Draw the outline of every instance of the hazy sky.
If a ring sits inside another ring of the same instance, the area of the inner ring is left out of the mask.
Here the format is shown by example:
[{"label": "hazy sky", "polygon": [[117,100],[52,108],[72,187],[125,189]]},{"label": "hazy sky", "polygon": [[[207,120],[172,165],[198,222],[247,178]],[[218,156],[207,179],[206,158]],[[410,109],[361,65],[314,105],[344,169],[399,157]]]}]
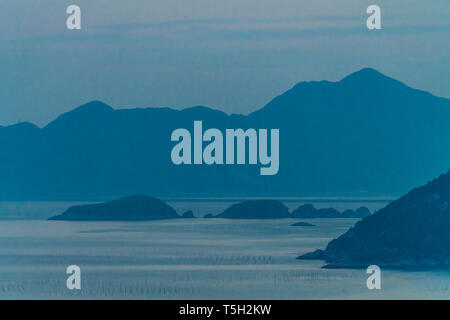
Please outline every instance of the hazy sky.
[{"label": "hazy sky", "polygon": [[[157,0],[53,0],[0,0],[0,126],[23,121],[30,121],[42,126],[60,114],[91,100],[101,100],[115,107],[144,107],[165,106],[180,108],[197,105],[205,105],[221,109],[230,113],[247,113],[259,108],[300,81],[323,80],[335,81],[363,67],[370,66],[413,87],[426,90],[438,96],[450,97],[450,0],[419,1],[415,0],[333,0]],[[66,7],[71,4],[80,5],[82,12],[82,30],[66,30]],[[371,31],[366,28],[366,8],[372,4],[380,5],[382,12],[382,30]]]}]

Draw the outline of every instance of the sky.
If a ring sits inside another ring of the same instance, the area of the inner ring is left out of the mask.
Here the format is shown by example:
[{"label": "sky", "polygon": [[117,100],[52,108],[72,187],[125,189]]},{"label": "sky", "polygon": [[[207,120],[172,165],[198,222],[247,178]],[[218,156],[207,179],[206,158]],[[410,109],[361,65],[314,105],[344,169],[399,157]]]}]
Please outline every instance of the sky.
[{"label": "sky", "polygon": [[[170,107],[179,109],[197,105],[205,105],[231,113],[249,113],[262,107],[272,99],[301,81],[323,80],[336,81],[364,67],[372,67],[412,87],[428,91],[438,96],[450,98],[450,2],[446,0],[419,1],[415,0],[315,0],[184,0],[70,0],[0,0],[0,125],[9,125],[27,120],[42,127],[61,114],[91,100],[101,100],[116,108],[139,107]],[[66,26],[66,8],[73,3],[80,6],[82,14],[82,30],[68,30]],[[367,30],[366,25],[366,9],[371,3],[381,7],[382,30]]]}]

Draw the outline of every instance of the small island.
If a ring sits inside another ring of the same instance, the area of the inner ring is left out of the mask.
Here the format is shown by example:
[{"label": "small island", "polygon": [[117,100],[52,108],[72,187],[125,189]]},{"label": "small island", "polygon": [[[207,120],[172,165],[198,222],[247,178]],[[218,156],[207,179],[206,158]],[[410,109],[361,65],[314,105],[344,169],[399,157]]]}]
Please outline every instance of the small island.
[{"label": "small island", "polygon": [[297,226],[308,227],[312,227],[316,225],[305,222],[300,222],[302,221],[295,223],[290,226]]},{"label": "small island", "polygon": [[[194,219],[195,217],[192,210],[188,210],[180,216],[173,208],[162,200],[146,195],[135,195],[101,203],[72,206],[61,214],[50,218],[49,220],[88,221],[140,221],[181,218],[186,219]],[[229,207],[218,215],[207,214],[202,218],[243,219],[273,219],[296,218],[318,218],[359,217],[370,215],[370,211],[363,207],[355,211],[351,210],[347,210],[342,213],[333,208],[320,209],[316,209],[310,204],[302,205],[291,213],[288,208],[284,204],[277,200],[263,199],[265,200],[249,200],[234,204]],[[310,223],[300,222],[292,226],[314,226]]]},{"label": "small island", "polygon": [[102,203],[72,206],[60,215],[52,217],[48,220],[84,221],[142,221],[149,220],[172,219],[180,218],[176,211],[162,200],[146,195],[136,195]]},{"label": "small island", "polygon": [[276,200],[250,200],[235,204],[234,204],[228,208],[222,213],[213,217],[217,218],[234,219],[275,219],[288,218],[291,216],[288,209],[285,205],[280,202]]},{"label": "small island", "polygon": [[368,208],[362,207],[354,211],[352,210],[346,210],[342,213],[333,208],[327,208],[317,209],[311,204],[304,204],[292,212],[292,218],[299,218],[303,219],[308,218],[363,218],[371,214]]},{"label": "small island", "polygon": [[333,208],[316,209],[312,204],[305,204],[299,207],[290,214],[289,209],[284,204],[277,200],[250,200],[235,204],[234,204],[218,215],[206,214],[204,218],[242,219],[277,219],[292,218],[296,219],[317,218],[362,218],[372,213],[366,207],[362,207],[354,211],[352,210],[347,210],[342,213]]},{"label": "small island", "polygon": [[365,268],[372,264],[382,267],[403,269],[450,268],[450,171],[424,186],[414,189],[399,199],[392,202],[384,208],[360,221],[341,236],[329,242],[325,250],[319,250],[302,255],[298,259],[318,259],[323,260],[327,263],[326,268]]},{"label": "small island", "polygon": [[184,212],[181,217],[181,218],[186,219],[191,219],[195,218],[195,217],[192,210],[187,210],[189,211]]}]

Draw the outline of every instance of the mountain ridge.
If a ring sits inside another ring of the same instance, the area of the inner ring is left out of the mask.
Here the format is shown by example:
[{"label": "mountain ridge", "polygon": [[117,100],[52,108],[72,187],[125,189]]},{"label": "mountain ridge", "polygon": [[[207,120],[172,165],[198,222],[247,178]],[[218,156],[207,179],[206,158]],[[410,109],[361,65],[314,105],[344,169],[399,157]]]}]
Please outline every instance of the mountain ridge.
[{"label": "mountain ridge", "polygon": [[360,78],[359,75],[368,72],[372,72],[379,75],[379,79],[388,79],[407,88],[426,94],[438,99],[450,100],[448,98],[434,95],[432,93],[422,90],[410,87],[404,83],[400,81],[387,76],[373,68],[369,67],[366,67],[352,73],[342,78],[341,80],[335,81],[322,80],[318,81],[302,81],[298,82],[285,92],[278,95],[262,107],[255,110],[246,115],[244,114],[229,114],[222,110],[213,107],[201,105],[197,105],[189,107],[184,107],[180,109],[169,107],[144,107],[122,108],[115,108],[108,104],[100,100],[92,100],[63,113],[42,127],[40,127],[29,121],[19,122],[9,125],[0,125],[0,128],[6,128],[24,124],[31,124],[39,129],[43,129],[63,116],[72,114],[81,110],[92,110],[91,107],[98,108],[99,104],[103,105],[105,111],[138,110],[146,110],[150,109],[161,110],[168,110],[176,112],[187,112],[196,111],[202,109],[208,112],[213,112],[220,113],[227,116],[248,116],[261,110],[268,106],[272,101],[297,88],[308,85],[329,84],[335,84],[352,80],[355,78]]},{"label": "mountain ridge", "polygon": [[[181,110],[169,108],[151,108],[115,109],[100,101],[90,102],[61,115],[42,128],[19,124],[0,128],[0,139],[4,152],[0,160],[0,173],[4,175],[0,185],[0,199],[53,199],[112,198],[130,194],[152,194],[159,197],[170,196],[261,196],[358,195],[365,196],[387,194],[395,196],[447,169],[450,158],[450,134],[446,128],[450,117],[450,101],[407,86],[372,69],[363,69],[339,81],[302,82],[272,100],[262,108],[247,115],[230,114],[204,106],[189,107]],[[257,166],[175,166],[170,162],[171,132],[178,128],[192,129],[194,120],[202,120],[204,129],[249,128],[280,128],[280,171],[276,176],[260,177]],[[367,78],[378,83],[375,87],[363,83]],[[362,83],[357,90],[348,83]],[[166,183],[175,179],[173,184]]]}]

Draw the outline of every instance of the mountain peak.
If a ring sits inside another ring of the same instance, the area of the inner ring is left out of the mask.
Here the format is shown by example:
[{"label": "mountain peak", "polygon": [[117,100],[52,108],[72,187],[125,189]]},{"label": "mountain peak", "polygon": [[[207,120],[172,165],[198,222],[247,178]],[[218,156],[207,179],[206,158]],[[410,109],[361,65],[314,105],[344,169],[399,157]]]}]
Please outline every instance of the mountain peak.
[{"label": "mountain peak", "polygon": [[385,75],[373,68],[367,67],[360,69],[360,70],[350,74],[342,79],[341,82],[352,82],[369,83],[375,81],[379,82],[380,81],[385,81],[385,80],[398,82],[400,82],[396,80]]},{"label": "mountain peak", "polygon": [[53,121],[48,124],[45,128],[51,128],[60,125],[65,125],[69,122],[85,122],[89,120],[96,119],[104,117],[105,113],[108,113],[114,110],[112,107],[100,101],[91,101],[76,108],[68,112],[63,114]]},{"label": "mountain peak", "polygon": [[72,110],[71,112],[96,112],[109,111],[114,109],[110,106],[100,101],[98,101],[94,100],[80,106]]},{"label": "mountain peak", "polygon": [[182,110],[182,112],[191,114],[192,115],[203,115],[206,113],[213,115],[222,116],[226,116],[227,114],[221,110],[213,109],[209,107],[199,105],[197,106],[189,107]]}]

